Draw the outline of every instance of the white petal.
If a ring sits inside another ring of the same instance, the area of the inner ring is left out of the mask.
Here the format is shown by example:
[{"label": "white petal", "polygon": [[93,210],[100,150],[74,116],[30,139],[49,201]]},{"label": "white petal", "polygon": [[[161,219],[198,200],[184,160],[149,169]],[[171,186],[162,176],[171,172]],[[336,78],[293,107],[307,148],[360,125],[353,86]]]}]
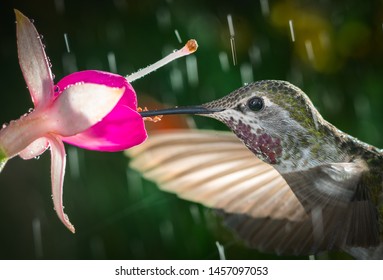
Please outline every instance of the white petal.
[{"label": "white petal", "polygon": [[36,157],[40,155],[49,147],[49,143],[47,139],[45,138],[39,138],[33,142],[26,148],[19,153],[19,156],[25,160],[31,159]]},{"label": "white petal", "polygon": [[109,114],[116,105],[122,96],[125,88],[115,88],[97,84],[85,83],[83,84],[76,84],[64,90],[64,91],[58,98],[48,112],[54,132],[62,136],[72,136],[85,130],[99,122],[108,114]]},{"label": "white petal", "polygon": [[15,11],[17,23],[16,28],[19,63],[36,109],[43,107],[51,101],[53,97],[53,80],[52,75],[46,55],[38,33],[34,26],[29,19],[16,9]]},{"label": "white petal", "polygon": [[65,171],[66,161],[66,156],[63,142],[57,137],[53,135],[47,136],[51,149],[51,170],[52,192],[52,196],[55,210],[59,218],[68,229],[74,234],[75,230],[73,226],[70,222],[67,216],[63,210],[63,184]]}]

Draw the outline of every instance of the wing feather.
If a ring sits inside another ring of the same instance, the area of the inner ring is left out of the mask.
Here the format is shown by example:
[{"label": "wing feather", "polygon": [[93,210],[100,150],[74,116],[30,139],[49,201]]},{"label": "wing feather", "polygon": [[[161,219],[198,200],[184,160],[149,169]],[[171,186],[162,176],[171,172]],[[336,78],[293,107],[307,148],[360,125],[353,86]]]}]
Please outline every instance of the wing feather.
[{"label": "wing feather", "polygon": [[225,132],[194,130],[177,130],[170,132],[158,132],[150,136],[145,143],[125,152],[132,158],[130,166],[142,173],[144,177],[157,183],[162,190],[175,193],[182,198],[213,208],[222,209],[229,213],[246,213],[253,217],[271,217],[298,220],[304,219],[307,215],[304,209],[286,182],[274,168],[258,159],[231,133]]},{"label": "wing feather", "polygon": [[125,152],[132,158],[131,167],[142,173],[144,177],[157,183],[161,189],[174,193],[180,197],[218,210],[228,227],[232,228],[249,246],[268,252],[299,254],[310,254],[334,248],[349,248],[349,252],[357,252],[364,256],[367,251],[352,249],[352,246],[376,246],[379,242],[379,233],[376,208],[368,199],[368,191],[360,182],[366,167],[361,162],[337,163],[329,163],[305,170],[299,170],[281,175],[271,166],[261,161],[240,142],[232,133],[202,130],[175,130],[177,131],[158,132],[150,136],[146,143]]}]

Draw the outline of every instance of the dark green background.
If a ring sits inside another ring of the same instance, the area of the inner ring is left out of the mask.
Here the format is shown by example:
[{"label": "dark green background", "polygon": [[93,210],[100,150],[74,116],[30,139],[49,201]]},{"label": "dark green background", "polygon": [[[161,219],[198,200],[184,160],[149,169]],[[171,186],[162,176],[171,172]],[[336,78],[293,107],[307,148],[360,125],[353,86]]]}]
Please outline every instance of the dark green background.
[{"label": "dark green background", "polygon": [[[170,105],[185,105],[198,104],[223,96],[242,85],[240,67],[251,67],[254,80],[271,79],[287,80],[302,88],[309,96],[325,118],[342,130],[379,147],[383,147],[383,78],[383,7],[381,1],[329,1],[268,1],[270,13],[261,12],[260,1],[205,1],[201,0],[187,1],[141,1],[126,0],[105,1],[37,0],[32,1],[3,1],[0,5],[0,65],[1,103],[0,122],[4,123],[17,118],[29,110],[32,104],[18,64],[17,56],[13,8],[17,8],[33,20],[39,32],[43,35],[47,53],[51,60],[56,80],[76,70],[97,69],[109,71],[108,52],[115,55],[118,74],[125,75],[154,62],[168,52],[182,46],[177,40],[174,30],[178,30],[184,43],[188,38],[196,38],[201,46],[195,55],[198,63],[199,84],[188,84],[185,59],[181,59],[133,83],[139,98],[144,93]],[[16,158],[8,162],[0,177],[0,259],[219,259],[216,240],[225,246],[226,257],[230,259],[281,258],[245,248],[221,226],[210,210],[181,200],[174,196],[160,191],[151,183],[144,181],[133,171],[128,168],[128,160],[120,153],[106,153],[87,151],[67,146],[68,164],[64,187],[65,209],[77,231],[74,236],[60,222],[53,210],[50,187],[50,157],[47,151],[40,159],[26,161]],[[231,60],[230,37],[227,21],[228,13],[233,17],[238,64],[234,66]],[[195,118],[200,128],[226,129],[212,120]],[[170,83],[170,73],[180,72],[184,86],[177,89]],[[229,71],[222,70],[218,53],[227,53],[230,64]],[[288,25],[289,18],[294,22],[296,41],[291,41]],[[307,60],[306,42],[312,42],[314,61]],[[63,33],[68,34],[71,53],[67,53]],[[33,230],[33,224],[40,224],[41,236]],[[336,255],[325,255],[321,257],[340,257]],[[79,169],[73,166],[78,161]]]}]

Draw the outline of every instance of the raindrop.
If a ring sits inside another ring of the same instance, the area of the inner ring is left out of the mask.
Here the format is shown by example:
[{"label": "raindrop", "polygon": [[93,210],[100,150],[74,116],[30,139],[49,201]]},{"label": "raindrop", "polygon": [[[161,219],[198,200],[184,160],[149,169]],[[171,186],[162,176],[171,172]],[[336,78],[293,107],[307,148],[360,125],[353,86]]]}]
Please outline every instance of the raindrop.
[{"label": "raindrop", "polygon": [[254,45],[250,47],[248,51],[250,60],[253,65],[257,65],[261,64],[262,60],[261,53],[261,51],[259,47],[255,45]]},{"label": "raindrop", "polygon": [[319,39],[321,46],[323,46],[325,48],[330,48],[330,42],[331,44],[329,34],[326,32],[321,32],[319,35]]},{"label": "raindrop", "polygon": [[173,67],[173,68],[170,72],[170,80],[172,88],[175,91],[181,91],[183,88],[183,81],[182,74],[181,70],[175,67]]},{"label": "raindrop", "polygon": [[40,158],[40,156],[36,156],[35,158],[34,156],[34,159],[39,160]]},{"label": "raindrop", "polygon": [[354,98],[354,104],[355,112],[358,117],[358,118],[362,119],[370,116],[371,108],[370,100],[364,95],[356,95]]},{"label": "raindrop", "polygon": [[129,168],[127,168],[126,171],[127,186],[128,188],[129,197],[136,198],[138,198],[142,196],[143,194],[143,190],[142,177],[136,172]]},{"label": "raindrop", "polygon": [[70,49],[69,44],[67,33],[64,33],[64,37],[66,48],[68,53],[70,53]]},{"label": "raindrop", "polygon": [[41,233],[41,223],[39,218],[34,218],[32,222],[33,237],[36,259],[41,259],[43,256],[42,236]]},{"label": "raindrop", "polygon": [[[69,221],[68,215],[64,213],[64,219],[67,221]],[[63,208],[64,210],[64,207]]]},{"label": "raindrop", "polygon": [[56,74],[52,73],[52,79],[55,79],[55,75]]},{"label": "raindrop", "polygon": [[288,76],[287,80],[291,81],[296,85],[300,85],[300,87],[303,87],[303,75],[302,71],[298,68],[297,67],[293,67],[288,74]]},{"label": "raindrop", "polygon": [[294,31],[293,22],[292,20],[289,20],[289,25],[291,37],[292,42],[295,42],[295,35]]},{"label": "raindrop", "polygon": [[236,65],[237,63],[237,58],[236,54],[235,41],[234,37],[231,37],[230,40],[231,48],[232,52],[233,64]]},{"label": "raindrop", "polygon": [[44,36],[41,34],[39,34],[38,37],[40,40],[43,40]]},{"label": "raindrop", "polygon": [[43,43],[42,46],[45,50],[46,46],[45,43],[44,45]]},{"label": "raindrop", "polygon": [[54,92],[56,93],[60,92],[60,87],[56,85],[55,87],[54,85]]},{"label": "raindrop", "polygon": [[233,64],[236,65],[237,63],[237,57],[235,43],[235,34],[234,27],[231,14],[229,14],[228,16],[227,14],[227,19],[229,28],[230,38],[230,42],[232,54]]},{"label": "raindrop", "polygon": [[261,9],[262,13],[264,16],[268,16],[270,13],[269,3],[268,0],[260,0]]},{"label": "raindrop", "polygon": [[174,229],[173,225],[170,220],[164,220],[164,221],[160,223],[159,228],[161,236],[161,237],[165,242],[169,242],[174,239]]},{"label": "raindrop", "polygon": [[2,129],[6,128],[8,125],[9,124],[5,123],[2,125]]},{"label": "raindrop", "polygon": [[34,22],[34,19],[30,19],[30,21],[33,25]]},{"label": "raindrop", "polygon": [[193,219],[194,223],[199,224],[201,221],[201,217],[198,206],[194,204],[192,204],[191,206],[190,204],[189,210]]},{"label": "raindrop", "polygon": [[226,260],[224,248],[224,246],[217,241],[215,243],[217,247],[219,255],[220,260]]},{"label": "raindrop", "polygon": [[222,70],[225,72],[229,71],[230,66],[229,65],[229,61],[228,56],[226,52],[220,52],[219,55],[219,59]]},{"label": "raindrop", "polygon": [[113,52],[109,52],[107,55],[108,62],[110,71],[114,73],[117,73],[117,69],[116,62],[115,54]]},{"label": "raindrop", "polygon": [[252,67],[250,63],[243,63],[240,67],[240,71],[241,79],[243,84],[247,84],[251,82],[253,82],[253,71]]},{"label": "raindrop", "polygon": [[315,58],[313,50],[312,42],[310,40],[306,40],[305,42],[305,46],[308,58],[311,62],[313,62]]},{"label": "raindrop", "polygon": [[174,31],[177,39],[179,43],[182,43],[182,41],[179,33],[177,29],[174,30]]},{"label": "raindrop", "polygon": [[72,178],[76,179],[80,178],[80,165],[78,149],[74,147],[69,147],[68,150],[68,157],[70,174]]},{"label": "raindrop", "polygon": [[73,53],[64,53],[62,58],[63,68],[66,73],[70,73],[78,71],[76,58]]},{"label": "raindrop", "polygon": [[[52,64],[50,59],[48,56],[47,59],[49,68],[52,68]],[[44,47],[45,49],[45,46]]]},{"label": "raindrop", "polygon": [[197,61],[195,56],[193,54],[192,56],[188,56],[186,59],[187,75],[189,84],[192,86],[194,86],[198,85],[199,80],[198,75]]},{"label": "raindrop", "polygon": [[231,14],[228,14],[227,17],[228,24],[230,36],[233,37],[235,36],[235,33],[233,23]]}]

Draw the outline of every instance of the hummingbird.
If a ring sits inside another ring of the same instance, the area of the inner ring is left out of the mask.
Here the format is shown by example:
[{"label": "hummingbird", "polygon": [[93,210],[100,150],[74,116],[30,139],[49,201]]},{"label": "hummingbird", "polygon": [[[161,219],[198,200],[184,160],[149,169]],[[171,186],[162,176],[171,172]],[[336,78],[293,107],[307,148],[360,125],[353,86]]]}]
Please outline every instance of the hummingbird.
[{"label": "hummingbird", "polygon": [[142,117],[171,114],[191,114],[210,117],[222,122],[233,132],[191,129],[170,131],[150,135],[146,143],[127,151],[128,155],[132,157],[131,166],[158,184],[161,189],[175,193],[182,198],[216,209],[230,229],[250,247],[265,252],[281,254],[310,255],[325,251],[345,251],[358,259],[383,259],[383,151],[342,132],[323,118],[303,91],[289,82],[274,80],[265,80],[248,84],[217,100],[197,106],[191,106],[141,112]]}]

